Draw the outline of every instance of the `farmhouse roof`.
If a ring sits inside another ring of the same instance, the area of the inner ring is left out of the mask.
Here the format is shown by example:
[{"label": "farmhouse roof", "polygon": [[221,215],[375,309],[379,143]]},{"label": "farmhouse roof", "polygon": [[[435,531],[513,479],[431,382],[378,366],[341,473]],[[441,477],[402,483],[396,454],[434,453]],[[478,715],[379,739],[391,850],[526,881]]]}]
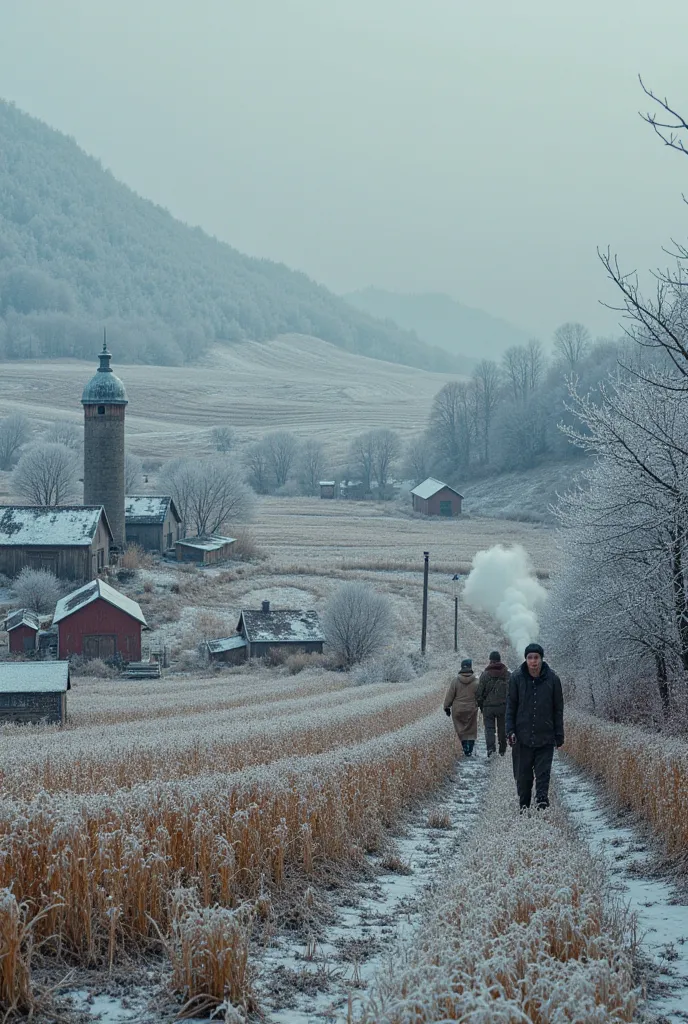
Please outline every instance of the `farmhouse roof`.
[{"label": "farmhouse roof", "polygon": [[333,480],[322,480],[318,482],[321,487],[326,486],[335,486],[335,481]]},{"label": "farmhouse roof", "polygon": [[220,639],[207,641],[207,648],[210,653],[219,653],[231,650],[243,648],[247,646],[247,640],[242,636],[238,635]]},{"label": "farmhouse roof", "polygon": [[293,610],[242,610],[237,627],[249,643],[272,642],[288,643],[307,642],[322,642],[325,638],[321,628],[318,615],[315,611]]},{"label": "farmhouse roof", "polygon": [[431,477],[429,477],[416,487],[412,489],[411,493],[420,498],[426,500],[432,497],[441,490],[445,489],[449,490],[453,493],[462,498],[458,491],[443,482]]},{"label": "farmhouse roof", "polygon": [[84,546],[90,545],[102,518],[112,539],[112,535],[103,506],[70,506],[48,507],[7,505],[0,507],[0,546],[39,546],[43,547]]},{"label": "farmhouse roof", "polygon": [[0,662],[0,692],[11,693],[64,692],[71,689],[69,667],[69,661],[10,662]]},{"label": "farmhouse roof", "polygon": [[37,631],[39,628],[39,618],[37,614],[29,609],[22,608],[11,612],[7,615],[4,626],[5,631],[9,632],[21,626],[27,626]]},{"label": "farmhouse roof", "polygon": [[113,372],[110,365],[111,355],[104,342],[103,349],[99,356],[100,364],[96,373],[84,387],[81,400],[84,405],[100,404],[121,405],[127,405],[128,401],[124,384]]},{"label": "farmhouse roof", "polygon": [[125,523],[131,525],[155,525],[164,523],[169,508],[173,513],[176,519],[180,522],[180,517],[173,500],[170,496],[144,495],[132,495],[125,498]]},{"label": "farmhouse roof", "polygon": [[177,541],[176,543],[183,546],[205,551],[211,551],[218,550],[226,545],[236,543],[236,538],[213,535],[208,537],[188,537]]},{"label": "farmhouse roof", "polygon": [[54,625],[96,600],[101,599],[129,615],[147,627],[146,621],[138,603],[127,597],[100,579],[96,579],[58,601],[53,618]]}]

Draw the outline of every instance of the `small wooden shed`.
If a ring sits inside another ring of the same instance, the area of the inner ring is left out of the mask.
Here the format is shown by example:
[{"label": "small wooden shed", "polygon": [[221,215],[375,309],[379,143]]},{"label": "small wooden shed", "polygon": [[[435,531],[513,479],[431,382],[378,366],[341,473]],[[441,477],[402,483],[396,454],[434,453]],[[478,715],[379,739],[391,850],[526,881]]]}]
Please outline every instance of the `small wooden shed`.
[{"label": "small wooden shed", "polygon": [[127,663],[141,661],[141,629],[148,629],[145,618],[138,603],[122,594],[103,581],[98,579],[78,589],[60,600],[56,606],[53,622],[58,631],[58,657],[63,659],[78,655],[88,660],[98,658],[105,660],[117,659]]},{"label": "small wooden shed", "polygon": [[461,514],[463,497],[460,493],[445,483],[434,478],[429,477],[411,491],[413,506],[413,510],[429,516],[455,517]]},{"label": "small wooden shed", "polygon": [[37,636],[40,626],[39,618],[36,613],[28,609],[18,609],[8,614],[4,626],[5,631],[9,634],[9,653],[20,655],[35,652],[37,644]]},{"label": "small wooden shed", "polygon": [[221,662],[233,664],[239,664],[247,660],[248,656],[248,644],[245,638],[241,635],[231,636],[231,637],[208,641],[206,644],[209,660],[213,662]]},{"label": "small wooden shed", "polygon": [[0,722],[12,722],[18,724],[37,724],[42,722],[64,724],[66,717],[66,693],[71,687],[68,661],[33,661],[21,662],[0,662]]},{"label": "small wooden shed", "polygon": [[182,535],[181,519],[173,499],[169,496],[145,495],[130,495],[125,498],[125,520],[126,540],[127,544],[137,544],[147,551],[155,551],[161,553],[174,549],[176,543]]},{"label": "small wooden shed", "polygon": [[319,483],[321,499],[335,499],[336,482],[334,481],[320,481]]},{"label": "small wooden shed", "polygon": [[110,548],[113,542],[109,524],[103,506],[71,506],[51,507],[29,506],[1,506],[0,511],[0,573],[15,578],[25,567],[50,571],[62,579],[82,580],[94,578],[110,561]]},{"label": "small wooden shed", "polygon": [[193,562],[203,565],[213,565],[231,559],[233,545],[237,542],[234,538],[219,536],[210,536],[208,537],[188,537],[177,541],[175,545],[177,561],[186,562]]},{"label": "small wooden shed", "polygon": [[289,653],[300,651],[308,653],[322,653],[325,639],[318,615],[315,611],[281,609],[271,610],[269,601],[263,601],[260,610],[242,610],[236,630],[246,640],[248,647],[248,657],[264,657],[271,649],[280,648]]}]

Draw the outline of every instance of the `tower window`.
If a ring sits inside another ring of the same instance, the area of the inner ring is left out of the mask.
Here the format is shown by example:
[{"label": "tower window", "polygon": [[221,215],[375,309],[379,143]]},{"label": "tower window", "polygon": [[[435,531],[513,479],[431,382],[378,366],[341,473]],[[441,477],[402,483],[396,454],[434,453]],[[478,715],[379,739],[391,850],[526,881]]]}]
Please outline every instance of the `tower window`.
[{"label": "tower window", "polygon": [[104,415],[105,413],[105,406],[103,405],[99,405],[97,410],[99,415]]}]

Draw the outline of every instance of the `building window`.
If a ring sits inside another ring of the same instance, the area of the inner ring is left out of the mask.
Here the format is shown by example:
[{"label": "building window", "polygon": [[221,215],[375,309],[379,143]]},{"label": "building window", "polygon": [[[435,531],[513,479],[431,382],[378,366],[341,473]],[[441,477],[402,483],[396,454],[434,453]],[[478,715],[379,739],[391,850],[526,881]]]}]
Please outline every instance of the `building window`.
[{"label": "building window", "polygon": [[103,548],[99,548],[97,555],[97,566],[99,571],[103,569],[105,564],[105,554]]},{"label": "building window", "polygon": [[104,415],[105,413],[105,406],[103,405],[99,405],[97,409],[98,414],[100,415]]}]

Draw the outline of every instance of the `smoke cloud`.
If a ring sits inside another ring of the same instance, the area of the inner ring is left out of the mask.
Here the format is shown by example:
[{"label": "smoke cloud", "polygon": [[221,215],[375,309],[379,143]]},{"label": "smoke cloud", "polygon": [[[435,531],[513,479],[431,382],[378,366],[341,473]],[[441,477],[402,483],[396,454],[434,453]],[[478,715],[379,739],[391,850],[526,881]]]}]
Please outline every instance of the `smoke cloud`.
[{"label": "smoke cloud", "polygon": [[472,569],[466,582],[463,597],[467,604],[476,610],[490,614],[500,623],[514,648],[520,655],[527,644],[537,640],[539,635],[538,614],[547,599],[547,593],[535,577],[528,555],[522,546],[517,545],[507,548],[500,544],[487,550],[479,551],[473,558]]}]

